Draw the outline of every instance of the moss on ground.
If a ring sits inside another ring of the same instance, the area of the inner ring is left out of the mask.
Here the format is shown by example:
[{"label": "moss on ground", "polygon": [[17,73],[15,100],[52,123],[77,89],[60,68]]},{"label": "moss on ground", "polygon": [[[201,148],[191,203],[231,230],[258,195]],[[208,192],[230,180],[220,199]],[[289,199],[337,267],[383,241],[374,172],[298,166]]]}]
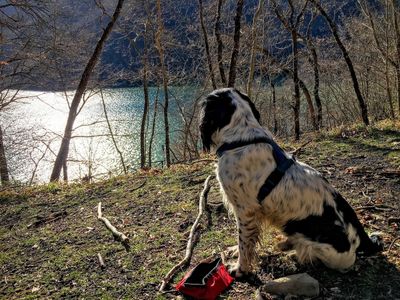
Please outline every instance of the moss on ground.
[{"label": "moss on ground", "polygon": [[[173,299],[174,294],[156,294],[161,279],[184,255],[188,231],[197,214],[197,203],[204,179],[213,172],[212,163],[203,162],[191,165],[177,165],[168,170],[151,170],[90,184],[50,184],[33,187],[4,188],[0,190],[0,299],[82,298],[91,299]],[[392,170],[400,170],[400,123],[385,121],[367,129],[358,126],[305,136],[298,144],[286,143],[285,147],[289,150],[297,147],[309,139],[313,141],[299,154],[299,159],[317,168],[355,207],[368,206],[372,208],[358,210],[359,217],[369,232],[381,230],[386,245],[383,253],[375,257],[358,260],[354,269],[346,274],[340,274],[320,266],[299,266],[291,257],[277,251],[274,246],[280,237],[278,231],[267,229],[263,236],[263,243],[259,250],[259,264],[255,274],[262,282],[275,277],[306,271],[319,280],[321,285],[321,299],[400,299],[400,241],[394,242],[389,250],[389,246],[399,234],[399,222],[387,223],[390,217],[399,217],[400,178]],[[213,211],[212,216],[212,226],[208,228],[206,222],[202,223],[200,240],[194,251],[193,264],[235,244],[236,234],[234,221],[228,217],[226,211]],[[100,200],[103,205],[103,213],[116,227],[129,236],[131,243],[131,252],[127,253],[121,245],[113,240],[110,234],[97,219],[97,205]],[[225,299],[253,299],[260,282],[237,282],[220,298]],[[214,179],[209,201],[215,203],[220,202],[217,184]],[[34,225],[39,220],[66,211],[59,219]],[[105,259],[106,268],[102,271],[97,260],[97,252]],[[174,278],[176,282],[183,273]]]}]

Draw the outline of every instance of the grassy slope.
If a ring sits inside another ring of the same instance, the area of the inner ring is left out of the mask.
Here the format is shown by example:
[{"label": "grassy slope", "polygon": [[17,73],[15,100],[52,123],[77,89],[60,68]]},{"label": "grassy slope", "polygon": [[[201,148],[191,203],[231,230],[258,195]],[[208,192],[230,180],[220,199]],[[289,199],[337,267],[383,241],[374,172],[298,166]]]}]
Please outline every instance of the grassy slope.
[{"label": "grassy slope", "polygon": [[[29,188],[0,190],[0,299],[70,298],[137,299],[158,299],[171,298],[171,294],[157,295],[156,291],[163,275],[183,257],[187,234],[197,213],[197,203],[204,179],[212,172],[213,166],[204,162],[190,166],[175,166],[169,170],[140,173],[92,184],[74,184],[66,186],[52,184]],[[354,269],[345,275],[327,269],[322,266],[298,266],[293,259],[278,251],[273,247],[280,235],[272,229],[265,232],[263,248],[259,249],[260,265],[256,273],[262,281],[288,274],[306,271],[319,280],[322,288],[321,299],[400,299],[400,239],[387,251],[394,238],[399,236],[398,223],[387,224],[388,217],[399,217],[400,178],[384,173],[388,169],[400,169],[400,125],[382,123],[380,127],[366,131],[355,128],[313,137],[314,141],[305,148],[299,158],[320,170],[354,206],[377,205],[380,210],[371,209],[357,211],[369,232],[379,230],[384,233],[385,252],[376,257],[358,260]],[[213,226],[207,230],[204,222],[200,241],[195,249],[194,263],[235,243],[235,229],[233,220],[229,219],[225,212],[219,213],[213,212]],[[103,214],[118,228],[131,238],[132,251],[128,254],[119,243],[113,241],[111,235],[96,218],[96,206],[100,200],[103,204]],[[221,297],[232,299],[252,299],[259,283],[253,282],[237,282]],[[41,218],[63,210],[68,213],[60,219],[34,227],[26,227]],[[209,201],[218,203],[220,199],[214,179]],[[101,271],[97,259],[97,253],[101,253],[106,262],[106,269]],[[286,149],[297,146],[287,144]]]}]

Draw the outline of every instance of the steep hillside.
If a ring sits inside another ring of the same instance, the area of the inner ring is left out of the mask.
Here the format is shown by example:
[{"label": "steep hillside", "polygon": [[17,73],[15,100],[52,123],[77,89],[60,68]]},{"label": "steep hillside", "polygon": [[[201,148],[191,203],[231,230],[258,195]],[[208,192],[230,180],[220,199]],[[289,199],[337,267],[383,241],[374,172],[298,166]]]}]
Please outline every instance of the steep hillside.
[{"label": "steep hillside", "polygon": [[[204,179],[213,172],[212,162],[204,161],[188,165],[177,165],[168,170],[151,170],[92,184],[50,185],[22,188],[3,188],[0,193],[0,299],[70,298],[101,299],[168,299],[177,296],[173,293],[157,295],[158,286],[165,273],[183,257],[188,231],[197,214],[197,203]],[[277,251],[274,246],[280,237],[278,232],[267,229],[263,239],[263,246],[259,248],[260,264],[256,274],[259,280],[235,282],[229,290],[223,294],[222,299],[252,299],[261,282],[284,275],[306,271],[320,282],[322,289],[320,299],[395,299],[400,297],[400,242],[399,238],[400,152],[400,125],[388,122],[367,130],[353,128],[339,129],[334,132],[305,137],[312,140],[297,157],[321,171],[327,178],[352,204],[368,231],[382,231],[386,249],[381,255],[358,260],[354,269],[348,273],[341,274],[321,266],[300,266],[290,257]],[[225,210],[214,209],[212,213],[212,225],[207,229],[207,223],[203,222],[200,239],[194,250],[193,263],[219,252],[235,243],[236,234],[234,221],[229,218]],[[103,214],[120,230],[129,236],[131,245],[129,253],[118,243],[97,219],[97,205],[100,200],[103,205]],[[209,202],[216,204],[220,202],[217,184],[213,179]],[[99,252],[104,259],[106,267],[101,270],[97,256]],[[286,149],[292,150],[298,145],[286,144]]]}]

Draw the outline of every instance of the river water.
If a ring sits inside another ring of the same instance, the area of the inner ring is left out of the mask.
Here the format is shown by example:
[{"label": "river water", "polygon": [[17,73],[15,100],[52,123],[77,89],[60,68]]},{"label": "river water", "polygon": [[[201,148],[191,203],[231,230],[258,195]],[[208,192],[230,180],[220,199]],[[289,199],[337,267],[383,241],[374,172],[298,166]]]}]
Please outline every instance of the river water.
[{"label": "river water", "polygon": [[[65,126],[68,113],[68,103],[65,98],[72,100],[73,93],[24,91],[19,94],[23,98],[1,114],[1,124],[4,131],[6,152],[11,175],[13,179],[25,183],[30,181],[35,182],[44,182],[48,181]],[[75,121],[73,137],[71,142],[68,166],[68,174],[70,180],[82,178],[90,173],[97,178],[118,174],[122,171],[119,156],[112,142],[106,122],[100,92],[85,95],[86,103]],[[138,169],[140,156],[140,127],[143,110],[143,90],[139,88],[120,88],[103,90],[103,96],[114,135],[115,134],[118,147],[123,154],[124,159],[130,170]],[[153,116],[155,99],[159,98],[155,129],[152,160],[154,165],[162,164],[164,138],[162,106],[163,96],[160,90],[154,87],[150,89],[150,120],[146,138],[149,142]],[[179,138],[179,131],[182,126],[182,119],[178,112],[176,102],[189,108],[194,98],[194,89],[189,87],[172,87],[169,113],[172,144]]]}]

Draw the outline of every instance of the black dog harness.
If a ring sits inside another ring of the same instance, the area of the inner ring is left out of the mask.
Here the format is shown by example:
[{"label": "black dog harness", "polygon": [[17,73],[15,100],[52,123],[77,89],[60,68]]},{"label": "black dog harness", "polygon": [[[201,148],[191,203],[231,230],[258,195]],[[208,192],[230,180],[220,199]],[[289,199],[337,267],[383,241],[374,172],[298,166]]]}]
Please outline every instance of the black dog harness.
[{"label": "black dog harness", "polygon": [[221,157],[224,153],[226,151],[245,146],[253,144],[264,143],[271,145],[273,149],[273,154],[275,161],[277,165],[273,171],[267,178],[264,183],[259,190],[257,198],[259,202],[262,202],[272,191],[279,183],[282,178],[287,170],[294,164],[295,160],[293,157],[289,157],[273,140],[267,137],[261,137],[248,141],[240,141],[228,143],[225,143],[218,148],[216,152],[217,156]]}]

